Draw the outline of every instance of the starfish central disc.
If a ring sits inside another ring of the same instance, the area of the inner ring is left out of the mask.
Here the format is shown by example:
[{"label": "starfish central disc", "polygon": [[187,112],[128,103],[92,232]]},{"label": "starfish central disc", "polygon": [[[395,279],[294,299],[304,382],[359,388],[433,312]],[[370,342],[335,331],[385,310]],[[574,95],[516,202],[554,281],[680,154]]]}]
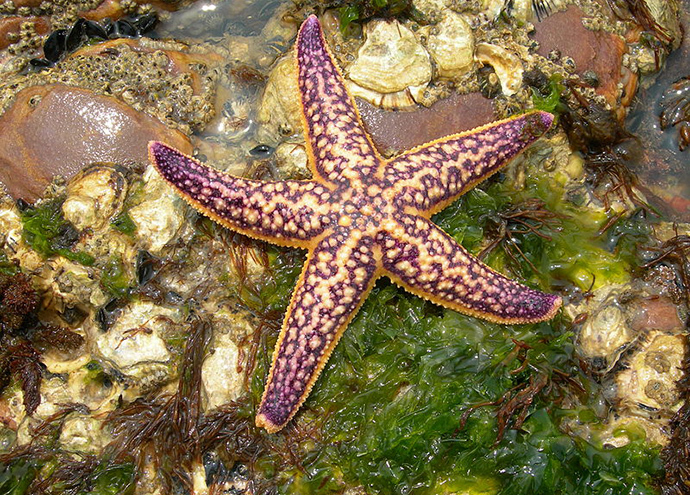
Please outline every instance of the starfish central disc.
[{"label": "starfish central disc", "polygon": [[296,42],[296,60],[307,151],[314,179],[303,181],[254,181],[222,173],[157,141],[149,144],[150,159],[158,171],[189,203],[214,220],[238,232],[274,243],[308,249],[307,260],[292,296],[274,352],[273,361],[255,423],[271,432],[281,430],[302,405],[349,322],[354,317],[377,278],[385,274],[404,289],[448,308],[491,321],[510,324],[542,321],[553,317],[562,303],[559,297],[534,290],[509,279],[479,261],[428,219],[481,181],[494,174],[550,128],[553,116],[544,112],[532,112],[433,141],[388,160],[382,158],[372,144],[326,44],[317,17],[311,16],[303,23]]}]

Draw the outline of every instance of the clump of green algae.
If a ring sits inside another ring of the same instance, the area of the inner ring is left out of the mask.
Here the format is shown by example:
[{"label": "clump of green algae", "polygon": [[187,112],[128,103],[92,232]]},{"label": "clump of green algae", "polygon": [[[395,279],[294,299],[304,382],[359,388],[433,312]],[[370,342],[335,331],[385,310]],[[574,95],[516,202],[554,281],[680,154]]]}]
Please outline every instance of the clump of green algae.
[{"label": "clump of green algae", "polygon": [[[569,320],[560,316],[550,322],[512,326],[496,325],[446,310],[409,294],[384,279],[379,281],[353,322],[346,331],[301,413],[300,424],[317,433],[312,442],[300,446],[300,466],[285,465],[284,456],[270,454],[258,461],[256,468],[277,479],[283,493],[339,493],[347,486],[362,486],[372,493],[412,493],[541,494],[656,493],[655,483],[662,471],[658,448],[647,444],[643,436],[632,428],[618,432],[632,440],[624,447],[610,448],[569,435],[560,427],[564,419],[574,420],[596,432],[602,422],[600,386],[583,373],[573,346]],[[544,226],[545,237],[528,233],[514,237],[525,256],[512,262],[503,250],[493,250],[488,257],[489,264],[546,291],[565,285],[584,291],[607,284],[626,282],[636,261],[636,248],[650,233],[649,223],[634,216],[623,218],[602,234],[601,229],[608,219],[601,213],[585,213],[563,198],[563,189],[547,180],[530,180],[519,192],[500,182],[494,182],[484,190],[475,189],[435,217],[434,221],[476,255],[491,223],[508,206],[530,198],[539,198],[548,209],[556,213],[559,221]],[[498,404],[505,394],[525,390],[536,376],[545,376],[548,383],[524,409],[525,419],[518,429],[510,429],[517,419],[509,417],[504,436],[499,438]],[[258,404],[270,356],[263,356],[252,379],[252,394]],[[292,288],[295,272],[283,281]],[[526,352],[521,355],[515,352],[517,342]],[[475,407],[495,401],[497,407]]]}]

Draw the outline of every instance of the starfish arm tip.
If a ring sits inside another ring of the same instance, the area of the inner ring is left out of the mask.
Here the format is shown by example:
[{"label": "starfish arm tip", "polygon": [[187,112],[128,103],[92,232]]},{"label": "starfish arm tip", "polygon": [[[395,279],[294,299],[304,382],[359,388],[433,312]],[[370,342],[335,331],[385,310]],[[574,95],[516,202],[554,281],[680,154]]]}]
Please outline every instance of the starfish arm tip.
[{"label": "starfish arm tip", "polygon": [[256,426],[260,428],[264,428],[269,434],[275,433],[281,430],[285,425],[285,423],[281,424],[278,424],[270,419],[268,417],[265,413],[259,412],[255,418],[255,422]]},{"label": "starfish arm tip", "polygon": [[545,111],[541,110],[537,110],[535,113],[540,116],[540,117],[545,125],[550,126],[554,121],[555,117],[552,113]]},{"label": "starfish arm tip", "polygon": [[551,320],[557,314],[561,307],[563,302],[561,297],[553,294],[542,293],[542,304],[535,305],[532,315],[526,314],[519,323],[536,323]]}]

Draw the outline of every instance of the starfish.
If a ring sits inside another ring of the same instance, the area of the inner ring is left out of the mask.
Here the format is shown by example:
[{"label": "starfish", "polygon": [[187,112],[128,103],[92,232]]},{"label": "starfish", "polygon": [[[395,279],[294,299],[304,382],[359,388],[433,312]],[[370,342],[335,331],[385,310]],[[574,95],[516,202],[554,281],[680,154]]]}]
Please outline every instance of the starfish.
[{"label": "starfish", "polygon": [[343,333],[379,277],[384,275],[410,292],[445,307],[494,322],[513,324],[543,321],[553,317],[562,303],[560,297],[534,290],[509,279],[486,266],[430,221],[430,217],[480,182],[498,171],[552,126],[552,114],[535,111],[433,141],[386,160],[377,151],[362,124],[359,113],[328,48],[316,16],[311,16],[301,26],[296,43],[298,82],[309,162],[313,176],[312,180],[260,181],[232,176],[201,163],[160,142],[149,143],[149,158],[162,176],[191,205],[220,224],[251,237],[282,245],[308,249],[308,255],[287,310],[274,352],[272,364],[255,423],[271,433],[281,430],[304,402]]}]

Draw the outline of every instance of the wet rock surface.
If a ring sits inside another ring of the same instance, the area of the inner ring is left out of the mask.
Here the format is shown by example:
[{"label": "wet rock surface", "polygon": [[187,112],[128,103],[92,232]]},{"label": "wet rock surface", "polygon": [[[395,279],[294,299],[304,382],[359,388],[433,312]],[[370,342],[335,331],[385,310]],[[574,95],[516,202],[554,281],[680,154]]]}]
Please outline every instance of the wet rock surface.
[{"label": "wet rock surface", "polygon": [[183,134],[166,128],[162,123],[144,114],[135,112],[132,108],[111,97],[102,96],[87,90],[63,85],[49,85],[29,88],[20,92],[14,104],[0,119],[0,178],[12,196],[32,201],[39,197],[54,176],[59,175],[69,178],[88,164],[94,162],[112,162],[125,163],[133,161],[144,163],[147,159],[147,144],[149,140],[162,140],[176,143],[180,148],[191,152],[191,143]]},{"label": "wet rock surface", "polygon": [[378,108],[359,99],[359,108],[360,114],[375,143],[379,150],[386,154],[394,154],[443,136],[453,133],[471,129],[492,120],[494,114],[491,101],[485,98],[479,93],[472,93],[465,95],[459,95],[455,94],[445,99],[441,99],[429,108],[421,107],[411,111],[389,111]]}]

